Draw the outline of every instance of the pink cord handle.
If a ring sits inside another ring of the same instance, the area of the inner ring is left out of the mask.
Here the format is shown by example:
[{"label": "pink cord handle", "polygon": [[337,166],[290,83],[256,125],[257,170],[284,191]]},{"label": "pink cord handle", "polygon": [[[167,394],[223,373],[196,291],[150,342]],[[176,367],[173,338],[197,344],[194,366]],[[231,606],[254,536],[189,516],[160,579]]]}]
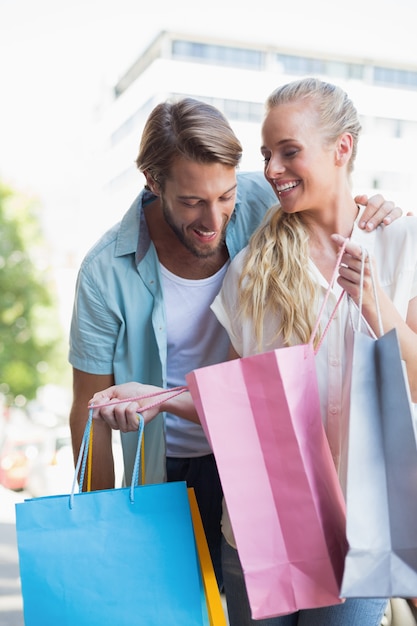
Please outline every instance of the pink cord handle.
[{"label": "pink cord handle", "polygon": [[[105,403],[97,404],[93,403],[89,405],[88,409],[93,409],[100,408],[117,404],[128,403],[137,401],[148,398],[157,397],[163,395],[169,394],[166,399],[167,400],[175,397],[189,390],[187,386],[179,386],[168,389],[164,389],[150,393],[124,399],[115,399]],[[162,402],[158,401],[152,403],[145,407],[141,407],[141,411],[156,407]]]},{"label": "pink cord handle", "polygon": [[[327,290],[318,314],[316,322],[310,339],[308,344],[312,345],[316,336],[322,316],[332,288],[336,280],[338,272],[341,262],[348,240],[346,239],[339,252],[334,270],[331,278],[329,282],[329,286]],[[330,325],[336,313],[340,303],[346,291],[342,291],[342,292],[329,318],[329,319],[316,348],[314,352],[316,354],[321,346]]]},{"label": "pink cord handle", "polygon": [[[148,398],[169,394],[166,399],[171,399],[189,390],[187,386],[178,386],[173,388],[156,391],[151,393],[119,400],[113,400],[105,403],[97,404],[91,403],[88,408],[93,409],[100,408],[117,404],[128,403],[137,401]],[[319,311],[317,319],[308,344],[313,344],[314,339],[318,331],[321,318],[332,288],[337,276],[338,271],[341,261],[348,239],[346,239],[338,255],[336,265],[331,278],[329,284],[325,297]],[[317,354],[326,334],[331,322],[334,317],[345,292],[343,291],[340,296],[323,332],[315,352]],[[162,402],[156,401],[145,407],[141,407],[141,412],[157,406]]]}]

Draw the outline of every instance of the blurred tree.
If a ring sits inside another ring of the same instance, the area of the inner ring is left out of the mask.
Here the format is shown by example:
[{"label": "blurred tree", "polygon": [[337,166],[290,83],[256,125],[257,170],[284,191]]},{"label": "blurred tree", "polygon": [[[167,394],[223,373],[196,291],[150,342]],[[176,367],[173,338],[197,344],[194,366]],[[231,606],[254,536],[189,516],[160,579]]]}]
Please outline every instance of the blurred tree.
[{"label": "blurred tree", "polygon": [[63,354],[63,333],[60,327],[52,282],[49,275],[45,243],[42,238],[40,224],[36,214],[36,201],[13,191],[0,182],[0,392],[5,396],[7,405],[16,403],[22,406],[28,400],[35,398],[38,388],[48,383],[58,383],[61,376],[65,376],[66,360]]}]

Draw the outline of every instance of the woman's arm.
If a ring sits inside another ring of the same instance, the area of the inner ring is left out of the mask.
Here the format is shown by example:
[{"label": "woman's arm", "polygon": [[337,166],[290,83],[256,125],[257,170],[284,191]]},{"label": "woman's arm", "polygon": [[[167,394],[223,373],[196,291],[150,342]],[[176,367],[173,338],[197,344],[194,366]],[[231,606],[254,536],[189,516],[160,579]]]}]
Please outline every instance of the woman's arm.
[{"label": "woman's arm", "polygon": [[[94,394],[88,404],[93,410],[93,417],[104,422],[113,429],[128,432],[138,430],[138,413],[142,414],[146,424],[162,411],[168,412],[195,423],[200,423],[190,392],[186,390],[173,397],[174,390],[135,382],[130,382],[111,386]],[[228,360],[239,358],[238,352],[230,345]]]},{"label": "woman's arm", "polygon": [[[397,331],[402,357],[406,364],[412,401],[417,403],[417,297],[413,298],[409,303],[406,319],[404,320],[387,294],[379,285],[376,268],[374,274],[382,324],[385,333],[395,328]],[[354,301],[358,305],[360,292],[361,254],[361,247],[356,243],[349,241],[346,246],[339,272],[338,282]],[[374,261],[367,259],[365,263],[362,302],[362,314],[376,335],[380,335],[378,314],[373,290],[369,263],[374,265]],[[344,243],[345,239],[339,235],[332,235],[332,239],[340,246]]]}]

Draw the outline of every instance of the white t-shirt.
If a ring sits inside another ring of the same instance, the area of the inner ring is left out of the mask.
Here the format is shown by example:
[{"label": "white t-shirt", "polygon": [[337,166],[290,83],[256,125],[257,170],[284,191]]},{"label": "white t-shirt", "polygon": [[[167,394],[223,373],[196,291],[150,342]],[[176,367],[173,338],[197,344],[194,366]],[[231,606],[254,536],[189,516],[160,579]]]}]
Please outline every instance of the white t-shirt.
[{"label": "white t-shirt", "polygon": [[[352,356],[353,332],[346,299],[344,298],[321,346],[316,358],[318,382],[323,420],[335,464],[343,491],[346,485],[348,412],[350,385],[349,368]],[[351,238],[362,245],[375,258],[380,285],[389,296],[402,317],[406,318],[409,301],[417,296],[417,218],[409,217],[396,221],[388,227],[379,227],[369,234],[355,226]],[[223,282],[222,289],[212,305],[212,309],[228,333],[236,352],[243,357],[259,353],[251,320],[236,317],[236,305],[238,297],[238,283],[247,249],[243,249],[233,260]],[[276,329],[278,311],[264,320],[264,342],[261,352],[282,347],[282,340],[271,340]],[[325,326],[340,294],[340,287],[336,284],[329,297],[322,319],[322,329]],[[321,303],[328,286],[327,282],[310,260],[310,268],[321,289]],[[223,532],[227,540],[235,545],[226,509],[223,518]]]},{"label": "white t-shirt", "polygon": [[[209,306],[219,291],[229,263],[228,261],[217,273],[207,279],[193,280],[185,279],[175,275],[161,265],[161,270],[167,327],[167,387],[173,387],[185,384],[185,375],[195,369],[227,360],[230,342],[225,330],[220,324]],[[166,413],[166,432],[167,456],[176,457],[194,457],[210,454],[211,449],[201,426],[171,414]]]}]

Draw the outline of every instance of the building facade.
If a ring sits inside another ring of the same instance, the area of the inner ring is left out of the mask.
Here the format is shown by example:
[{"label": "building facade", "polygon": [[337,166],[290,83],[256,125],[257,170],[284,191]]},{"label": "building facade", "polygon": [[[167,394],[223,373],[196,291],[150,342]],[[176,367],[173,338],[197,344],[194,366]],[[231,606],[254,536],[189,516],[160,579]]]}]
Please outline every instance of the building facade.
[{"label": "building facade", "polygon": [[134,164],[144,123],[152,108],[164,99],[191,96],[213,104],[225,113],[245,149],[241,170],[262,170],[263,162],[260,152],[260,128],[264,111],[264,101],[273,89],[283,83],[305,76],[315,76],[340,85],[349,94],[360,114],[363,129],[353,179],[354,191],[371,194],[380,192],[407,210],[416,210],[417,177],[414,171],[414,157],[417,146],[417,65],[388,64],[374,59],[321,54],[312,50],[301,50],[241,43],[162,31],[117,81],[97,122],[97,132],[91,155],[94,162],[95,175],[90,182],[101,195],[101,228],[111,225],[121,217],[141,188],[144,180]]}]

